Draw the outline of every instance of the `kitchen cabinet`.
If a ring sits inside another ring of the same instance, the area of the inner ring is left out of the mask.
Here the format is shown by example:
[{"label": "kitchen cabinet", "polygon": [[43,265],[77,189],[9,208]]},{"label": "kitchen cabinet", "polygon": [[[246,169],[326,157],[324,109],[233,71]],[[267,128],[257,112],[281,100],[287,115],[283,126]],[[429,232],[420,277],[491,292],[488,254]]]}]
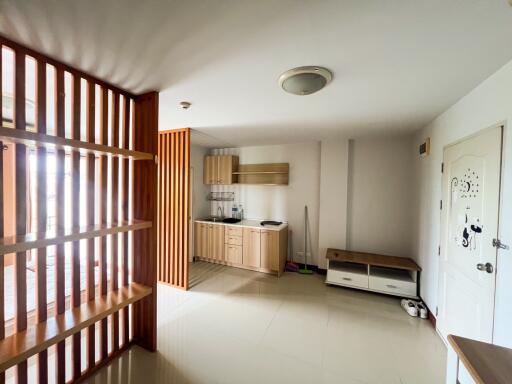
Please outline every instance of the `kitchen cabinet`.
[{"label": "kitchen cabinet", "polygon": [[270,230],[261,230],[260,239],[260,257],[261,259],[260,264],[261,268],[269,269],[274,271],[278,271],[279,263],[279,232]]},{"label": "kitchen cabinet", "polygon": [[195,224],[195,249],[194,256],[201,260],[228,265],[234,267],[253,270],[265,273],[270,273],[279,276],[283,273],[288,250],[288,228],[285,224],[277,228],[261,228],[259,221],[245,220],[240,224],[232,224],[204,222],[197,220]]},{"label": "kitchen cabinet", "polygon": [[259,229],[249,228],[243,228],[243,265],[251,267],[260,268],[261,256],[260,252],[261,248],[260,244],[261,236],[261,232]]},{"label": "kitchen cabinet", "polygon": [[219,261],[224,261],[224,247],[225,229],[225,225],[211,225],[211,254],[210,258]]},{"label": "kitchen cabinet", "polygon": [[225,232],[224,226],[195,222],[195,250],[194,255],[202,258],[220,261],[224,261],[224,242]]},{"label": "kitchen cabinet", "polygon": [[232,174],[237,170],[238,164],[238,156],[228,155],[210,155],[204,157],[203,178],[203,183],[210,185],[227,185],[236,183],[237,179],[237,175]]}]

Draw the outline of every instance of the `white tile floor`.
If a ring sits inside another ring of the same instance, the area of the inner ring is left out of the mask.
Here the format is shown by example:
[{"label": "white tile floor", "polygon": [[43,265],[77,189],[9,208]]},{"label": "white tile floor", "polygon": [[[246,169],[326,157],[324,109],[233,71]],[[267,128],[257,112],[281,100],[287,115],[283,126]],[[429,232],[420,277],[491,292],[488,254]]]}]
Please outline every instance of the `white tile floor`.
[{"label": "white tile floor", "polygon": [[309,276],[287,273],[279,279],[259,273],[204,263],[194,263],[191,269],[193,286],[189,292],[183,292],[164,286],[158,288],[158,353],[150,353],[135,347],[91,379],[92,383],[207,383],[322,383],[435,384],[444,382],[446,348],[428,321],[410,317],[400,308],[399,299],[347,289],[325,286],[321,275]]}]

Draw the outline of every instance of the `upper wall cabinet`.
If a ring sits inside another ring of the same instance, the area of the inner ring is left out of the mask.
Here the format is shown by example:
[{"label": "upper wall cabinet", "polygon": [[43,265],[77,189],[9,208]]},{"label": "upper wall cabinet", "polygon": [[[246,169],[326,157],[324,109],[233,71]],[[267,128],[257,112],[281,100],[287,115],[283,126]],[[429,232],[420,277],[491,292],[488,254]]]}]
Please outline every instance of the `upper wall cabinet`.
[{"label": "upper wall cabinet", "polygon": [[232,184],[237,182],[237,176],[232,174],[237,170],[239,159],[238,161],[238,156],[228,155],[211,155],[204,158],[203,180],[204,184],[215,185],[225,185]]}]

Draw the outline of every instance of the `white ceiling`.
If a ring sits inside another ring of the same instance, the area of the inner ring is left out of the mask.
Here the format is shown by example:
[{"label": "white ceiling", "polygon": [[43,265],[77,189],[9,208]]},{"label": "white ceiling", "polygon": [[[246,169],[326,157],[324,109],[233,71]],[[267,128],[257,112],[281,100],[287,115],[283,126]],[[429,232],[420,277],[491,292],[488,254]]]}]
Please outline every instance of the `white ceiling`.
[{"label": "white ceiling", "polygon": [[[336,137],[403,133],[422,127],[512,58],[512,9],[506,0],[191,0],[184,1],[96,0],[83,1],[0,0],[0,33],[137,93],[154,89],[160,90],[160,129],[168,129],[188,126],[202,133],[203,145],[208,143],[207,137],[213,137],[211,144],[249,145],[290,142]],[[287,69],[304,65],[321,65],[333,70],[335,80],[323,90],[308,97],[285,94],[277,85],[278,76]],[[178,103],[184,100],[192,102],[190,110],[179,110]]]}]

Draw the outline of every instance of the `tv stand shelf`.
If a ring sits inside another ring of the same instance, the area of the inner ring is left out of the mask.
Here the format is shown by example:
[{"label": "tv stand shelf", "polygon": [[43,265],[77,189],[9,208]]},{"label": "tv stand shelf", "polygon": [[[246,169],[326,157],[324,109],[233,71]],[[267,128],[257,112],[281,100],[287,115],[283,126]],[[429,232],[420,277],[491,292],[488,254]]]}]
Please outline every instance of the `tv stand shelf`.
[{"label": "tv stand shelf", "polygon": [[327,274],[326,283],[403,297],[412,298],[418,298],[418,291],[419,273],[422,269],[412,260],[407,258],[333,249],[327,249],[327,257],[329,264]]}]

